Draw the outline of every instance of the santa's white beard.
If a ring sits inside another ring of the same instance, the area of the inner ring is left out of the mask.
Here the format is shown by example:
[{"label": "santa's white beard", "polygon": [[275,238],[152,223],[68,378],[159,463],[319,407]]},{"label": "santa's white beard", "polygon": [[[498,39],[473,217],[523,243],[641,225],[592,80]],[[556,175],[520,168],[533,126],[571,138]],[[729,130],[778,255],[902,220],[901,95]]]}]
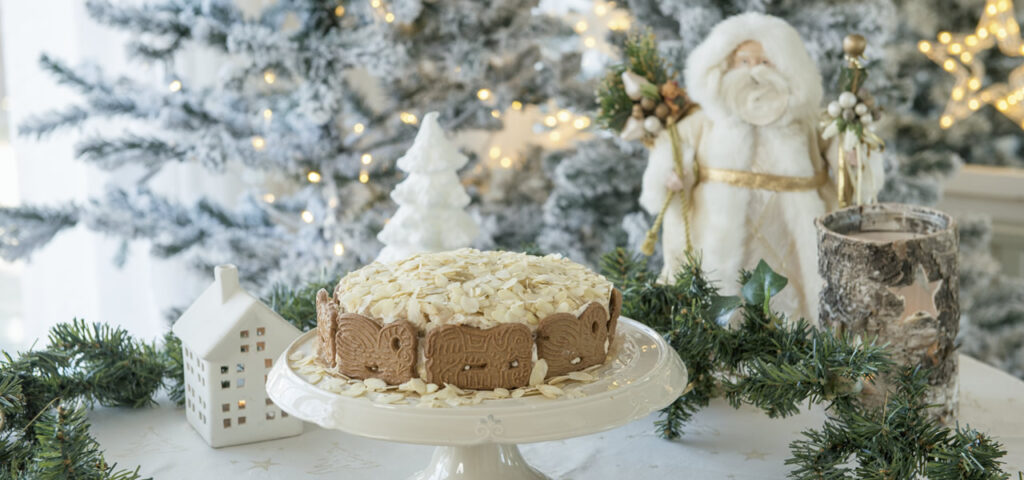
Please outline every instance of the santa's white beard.
[{"label": "santa's white beard", "polygon": [[753,67],[736,67],[726,72],[720,84],[720,95],[725,105],[732,114],[753,125],[762,126],[772,124],[784,115],[787,110],[790,94],[787,82],[780,72],[763,64]]}]

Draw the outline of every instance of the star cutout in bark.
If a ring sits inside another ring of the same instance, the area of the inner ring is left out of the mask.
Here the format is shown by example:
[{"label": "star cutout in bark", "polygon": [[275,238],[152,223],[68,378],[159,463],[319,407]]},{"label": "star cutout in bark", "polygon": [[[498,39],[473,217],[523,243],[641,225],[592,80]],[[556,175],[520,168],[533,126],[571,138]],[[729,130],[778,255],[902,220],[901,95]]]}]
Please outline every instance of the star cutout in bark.
[{"label": "star cutout in bark", "polygon": [[904,307],[900,322],[905,321],[910,318],[917,318],[923,314],[937,318],[939,313],[935,303],[935,297],[942,284],[942,278],[931,283],[922,265],[918,264],[915,270],[913,281],[909,285],[896,287],[889,287],[890,291],[902,299]]}]

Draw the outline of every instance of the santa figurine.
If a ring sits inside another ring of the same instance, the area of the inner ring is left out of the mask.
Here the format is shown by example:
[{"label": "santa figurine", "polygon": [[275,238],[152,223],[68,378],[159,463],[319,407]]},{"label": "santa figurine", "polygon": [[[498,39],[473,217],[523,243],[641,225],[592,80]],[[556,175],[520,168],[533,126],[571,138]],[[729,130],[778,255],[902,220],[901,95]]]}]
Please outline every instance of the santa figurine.
[{"label": "santa figurine", "polygon": [[[660,212],[667,197],[679,191],[681,200],[668,203],[664,214],[662,238],[664,262],[661,281],[670,281],[685,261],[688,248],[701,255],[704,269],[726,295],[737,293],[739,287],[733,280],[740,269],[753,269],[761,258],[789,280],[789,286],[772,301],[775,309],[816,324],[819,284],[814,218],[838,207],[834,176],[837,166],[824,153],[833,149],[820,140],[819,126],[823,91],[820,73],[795,29],[779,18],[759,13],[743,13],[721,21],[687,59],[684,75],[688,95],[701,108],[675,123],[678,153],[682,158],[682,175],[677,174],[671,138],[665,131],[656,138],[643,179],[641,206],[654,215]],[[864,194],[875,196],[877,188]]]}]

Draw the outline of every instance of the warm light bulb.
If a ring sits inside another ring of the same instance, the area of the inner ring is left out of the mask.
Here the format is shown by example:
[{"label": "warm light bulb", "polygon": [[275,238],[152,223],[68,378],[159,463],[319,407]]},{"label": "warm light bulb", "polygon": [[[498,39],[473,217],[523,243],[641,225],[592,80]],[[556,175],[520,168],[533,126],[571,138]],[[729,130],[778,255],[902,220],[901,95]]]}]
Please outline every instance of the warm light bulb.
[{"label": "warm light bulb", "polygon": [[361,171],[359,175],[359,179],[360,183],[364,183],[362,184],[368,183],[369,179],[369,175],[367,171]]},{"label": "warm light bulb", "polygon": [[1001,99],[997,102],[996,106],[998,110],[1003,111],[1007,110],[1009,105],[1006,99]]},{"label": "warm light bulb", "polygon": [[381,1],[379,0],[371,0],[371,6],[374,8],[380,8],[381,6]]},{"label": "warm light bulb", "polygon": [[953,118],[947,115],[945,115],[940,118],[940,126],[943,128],[949,128],[953,123]]},{"label": "warm light bulb", "polygon": [[492,146],[489,150],[488,154],[489,154],[490,158],[495,159],[501,156],[501,151],[500,147],[496,146]]},{"label": "warm light bulb", "polygon": [[571,118],[571,114],[572,113],[567,110],[564,109],[557,112],[557,120],[560,122],[568,122]]},{"label": "warm light bulb", "polygon": [[265,148],[266,143],[264,138],[260,136],[253,136],[251,139],[251,143],[254,149],[261,150]]},{"label": "warm light bulb", "polygon": [[557,120],[555,116],[554,116],[548,115],[550,116],[545,117],[544,122],[545,125],[549,127],[553,127],[557,125]]},{"label": "warm light bulb", "polygon": [[353,127],[353,131],[358,134],[363,132],[365,128],[365,126],[361,123],[356,123]]},{"label": "warm light bulb", "polygon": [[263,195],[263,200],[267,203],[271,204],[275,202],[276,201],[276,197],[273,193],[268,193]]},{"label": "warm light bulb", "polygon": [[333,250],[335,255],[337,256],[341,256],[343,255],[345,251],[344,246],[341,242],[335,242]]},{"label": "warm light bulb", "polygon": [[314,221],[314,217],[313,213],[307,210],[303,210],[301,213],[301,219],[306,223],[311,223]]},{"label": "warm light bulb", "polygon": [[975,78],[971,78],[968,82],[968,87],[972,90],[977,90],[980,88],[981,84],[980,80],[978,78],[974,77]]},{"label": "warm light bulb", "polygon": [[270,120],[272,117],[273,113],[271,109],[264,109],[262,113],[263,116],[265,120]]},{"label": "warm light bulb", "polygon": [[607,6],[601,3],[597,3],[594,8],[594,11],[597,16],[603,16],[608,13],[607,12]]},{"label": "warm light bulb", "polygon": [[418,122],[418,118],[414,114],[407,112],[400,112],[400,120],[404,123],[414,125]]},{"label": "warm light bulb", "polygon": [[266,70],[263,75],[264,81],[268,84],[273,84],[276,80],[276,75],[274,71],[272,70]]},{"label": "warm light bulb", "polygon": [[500,161],[500,165],[504,168],[510,168],[512,165],[512,159],[509,157],[503,157]]},{"label": "warm light bulb", "polygon": [[514,110],[520,110],[524,107],[523,106],[522,102],[518,101],[513,101],[511,105]]},{"label": "warm light bulb", "polygon": [[479,90],[478,89],[477,95],[478,99],[482,101],[484,101],[488,100],[491,96],[491,92],[489,89],[483,88]]},{"label": "warm light bulb", "polygon": [[500,118],[501,114],[500,110],[494,109],[491,112],[491,116],[494,118]]},{"label": "warm light bulb", "polygon": [[918,44],[919,51],[923,53],[928,53],[931,49],[931,45],[929,42],[925,41],[920,41]]},{"label": "warm light bulb", "polygon": [[385,20],[387,23],[391,23],[394,22],[395,18],[394,14],[389,12],[385,15]]},{"label": "warm light bulb", "polygon": [[586,37],[583,43],[585,47],[589,48],[593,48],[596,44],[596,40],[595,38],[591,36],[592,37]]},{"label": "warm light bulb", "polygon": [[340,17],[344,16],[345,12],[345,9],[343,5],[339,5],[334,9],[334,13],[336,17]]},{"label": "warm light bulb", "polygon": [[947,32],[940,32],[937,37],[940,43],[946,44],[950,42],[952,40],[952,36],[951,33]]},{"label": "warm light bulb", "polygon": [[979,28],[977,32],[977,36],[982,39],[983,39],[987,38],[988,34],[987,30],[983,28]]},{"label": "warm light bulb", "polygon": [[978,40],[977,36],[973,35],[970,35],[965,38],[965,43],[969,46],[974,46],[977,44]]},{"label": "warm light bulb", "polygon": [[943,63],[943,68],[948,71],[954,71],[956,67],[956,63],[951,59],[946,59]]},{"label": "warm light bulb", "polygon": [[318,183],[320,182],[322,178],[320,173],[316,171],[310,171],[307,175],[307,180],[311,183]]},{"label": "warm light bulb", "polygon": [[960,57],[962,62],[967,63],[972,62],[973,58],[972,54],[969,52],[963,52]]},{"label": "warm light bulb", "polygon": [[977,110],[980,106],[980,102],[976,99],[973,99],[969,100],[968,105],[971,110]]},{"label": "warm light bulb", "polygon": [[580,20],[575,24],[574,29],[577,33],[583,33],[588,30],[588,25],[586,21],[584,20]]},{"label": "warm light bulb", "polygon": [[998,5],[998,10],[1001,11],[1005,11],[1009,8],[1007,0],[1000,0],[997,5]]},{"label": "warm light bulb", "polygon": [[962,52],[962,45],[958,43],[954,43],[950,45],[949,49],[950,53],[954,54],[958,54]]},{"label": "warm light bulb", "polygon": [[590,121],[588,117],[579,117],[574,120],[573,125],[576,129],[582,130],[590,125]]},{"label": "warm light bulb", "polygon": [[364,153],[361,157],[361,163],[364,165],[369,165],[372,161],[372,155],[368,153]]},{"label": "warm light bulb", "polygon": [[174,80],[172,81],[171,81],[168,87],[171,92],[177,92],[181,90],[182,88],[182,82],[178,80]]},{"label": "warm light bulb", "polygon": [[964,91],[961,87],[957,87],[952,90],[952,98],[954,101],[958,101],[962,99],[964,95]]}]

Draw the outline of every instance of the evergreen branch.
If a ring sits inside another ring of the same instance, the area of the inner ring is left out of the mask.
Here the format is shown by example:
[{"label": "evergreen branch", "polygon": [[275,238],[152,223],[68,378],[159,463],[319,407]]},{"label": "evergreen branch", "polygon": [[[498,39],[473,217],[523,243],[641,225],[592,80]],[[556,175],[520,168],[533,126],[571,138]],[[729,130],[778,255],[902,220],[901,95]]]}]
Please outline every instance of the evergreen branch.
[{"label": "evergreen branch", "polygon": [[170,162],[184,162],[186,155],[186,151],[161,139],[128,133],[116,138],[93,137],[82,140],[75,147],[75,155],[85,161],[92,163],[105,170],[114,170],[129,165],[140,165],[144,167],[161,167]]},{"label": "evergreen branch", "polygon": [[265,300],[268,306],[297,328],[304,332],[316,327],[317,322],[315,298],[317,292],[321,289],[326,289],[333,294],[333,289],[336,281],[322,280],[297,287],[286,284],[276,284],[272,287],[269,295]]},{"label": "evergreen branch", "polygon": [[0,207],[0,258],[9,261],[29,258],[34,251],[47,243],[60,232],[78,224],[80,217],[80,210],[73,202],[61,206],[51,207],[36,205],[27,205],[12,207]]},{"label": "evergreen branch", "polygon": [[18,131],[20,135],[29,135],[33,136],[37,139],[42,139],[55,131],[62,128],[67,128],[79,125],[89,118],[90,113],[86,110],[79,106],[74,105],[62,110],[55,110],[41,114],[31,116],[19,122]]},{"label": "evergreen branch", "polygon": [[[771,309],[770,299],[785,287],[786,280],[761,262],[755,270],[740,272],[741,297],[721,297],[701,271],[699,258],[689,257],[672,284],[655,284],[643,259],[618,250],[603,257],[603,273],[624,292],[623,314],[659,330],[688,367],[690,378],[683,395],[662,411],[664,417],[655,423],[659,434],[669,439],[683,435],[685,423],[714,397],[724,396],[736,409],[746,403],[762,409],[770,418],[797,414],[802,403],[827,404],[832,415],[821,428],[806,431],[790,445],[792,457],[785,462],[793,467],[789,477],[800,479],[842,479],[855,478],[896,480],[928,474],[931,479],[1004,479],[999,460],[1005,454],[1000,445],[984,435],[969,429],[949,430],[929,416],[925,397],[928,387],[927,370],[902,368],[883,408],[864,407],[858,396],[865,381],[891,371],[893,364],[883,346],[826,330],[815,330],[805,320],[790,321]],[[735,329],[724,328],[714,320],[729,316],[733,308],[738,308],[741,320]]]},{"label": "evergreen branch", "polygon": [[184,365],[181,340],[172,331],[168,331],[163,338],[163,346],[162,350],[164,369],[163,377],[164,376],[169,398],[179,406],[185,404]]}]

